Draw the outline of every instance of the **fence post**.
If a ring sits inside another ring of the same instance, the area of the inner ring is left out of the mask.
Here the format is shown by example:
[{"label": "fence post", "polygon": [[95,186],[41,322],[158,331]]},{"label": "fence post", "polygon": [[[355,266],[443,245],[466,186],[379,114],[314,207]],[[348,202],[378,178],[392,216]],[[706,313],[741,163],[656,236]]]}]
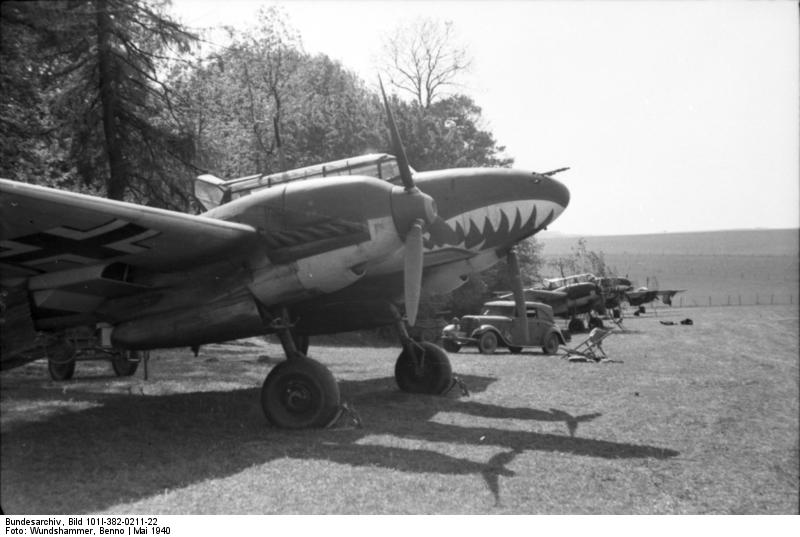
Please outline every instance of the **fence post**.
[{"label": "fence post", "polygon": [[756,305],[759,305],[759,295],[757,292],[756,297]]}]

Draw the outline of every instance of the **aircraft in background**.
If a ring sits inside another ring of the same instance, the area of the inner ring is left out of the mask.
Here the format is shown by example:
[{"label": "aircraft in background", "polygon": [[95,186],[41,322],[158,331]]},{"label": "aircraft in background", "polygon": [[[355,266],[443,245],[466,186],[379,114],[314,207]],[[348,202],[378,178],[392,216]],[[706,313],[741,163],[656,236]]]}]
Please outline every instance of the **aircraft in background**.
[{"label": "aircraft in background", "polygon": [[421,295],[449,292],[506,256],[512,268],[516,303],[524,303],[514,245],[550,225],[569,204],[569,190],[552,177],[534,172],[496,168],[450,169],[417,173],[410,167],[385,94],[384,102],[395,155],[371,155],[278,174],[224,181],[208,176],[199,178],[195,187],[208,212],[191,215],[0,179],[0,283],[4,296],[2,369],[6,369],[43,356],[32,352],[42,334],[48,335],[46,355],[62,379],[71,377],[75,366],[75,342],[71,330],[97,331],[102,348],[112,355],[118,375],[132,374],[139,352],[157,348],[188,347],[271,333],[278,335],[287,359],[271,369],[261,389],[261,405],[269,422],[285,428],[322,427],[335,418],[340,402],[338,384],[327,367],[307,355],[309,336],[389,325],[396,326],[402,350],[395,364],[395,377],[400,390],[438,395],[453,386],[452,370],[446,352],[432,343],[411,340],[405,324],[414,325]]},{"label": "aircraft in background", "polygon": [[650,290],[645,287],[641,287],[633,291],[626,292],[625,296],[630,305],[640,307],[645,304],[650,303],[658,299],[666,305],[672,305],[672,299],[676,294],[685,291],[683,290]]},{"label": "aircraft in background", "polygon": [[[568,328],[570,332],[584,332],[587,324],[593,329],[599,319],[593,313],[605,314],[604,301],[604,295],[594,276],[590,274],[579,274],[560,278],[545,279],[542,288],[530,288],[524,289],[525,300],[545,303],[553,309],[553,314],[557,317],[569,320]],[[501,295],[501,298],[507,298],[513,295],[510,293]],[[586,323],[582,320],[586,316]]]},{"label": "aircraft in background", "polygon": [[683,290],[649,290],[643,287],[635,290],[630,279],[619,277],[598,277],[590,273],[583,273],[559,278],[545,279],[541,288],[524,289],[526,300],[541,302],[550,305],[557,317],[569,320],[568,329],[572,332],[580,332],[602,325],[601,316],[610,314],[614,319],[620,319],[622,303],[627,302],[632,306],[639,307],[636,314],[643,312],[643,305],[658,299],[671,306],[671,298]]}]

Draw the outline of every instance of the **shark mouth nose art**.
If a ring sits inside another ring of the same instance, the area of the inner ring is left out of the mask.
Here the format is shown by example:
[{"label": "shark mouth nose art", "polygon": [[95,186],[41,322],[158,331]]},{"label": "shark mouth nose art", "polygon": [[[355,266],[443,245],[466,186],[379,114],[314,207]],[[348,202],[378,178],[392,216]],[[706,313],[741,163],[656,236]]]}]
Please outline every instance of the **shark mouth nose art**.
[{"label": "shark mouth nose art", "polygon": [[468,249],[478,248],[485,249],[500,246],[514,238],[531,235],[545,228],[563,211],[563,207],[554,202],[540,200],[522,201],[517,200],[481,207],[453,217],[445,221],[452,232],[445,242],[428,237],[426,243],[428,247],[449,246],[462,247]]}]

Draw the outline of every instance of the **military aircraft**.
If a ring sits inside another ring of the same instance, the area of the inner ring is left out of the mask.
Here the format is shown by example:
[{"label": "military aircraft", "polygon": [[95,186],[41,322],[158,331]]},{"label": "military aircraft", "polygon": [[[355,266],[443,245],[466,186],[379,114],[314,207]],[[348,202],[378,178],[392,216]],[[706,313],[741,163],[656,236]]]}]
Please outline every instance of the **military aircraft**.
[{"label": "military aircraft", "polygon": [[[596,278],[590,274],[580,274],[561,278],[545,279],[541,287],[524,289],[525,300],[545,303],[551,307],[555,316],[569,320],[568,329],[572,332],[581,332],[585,330],[585,326],[582,316],[588,316],[587,322],[592,329],[599,318],[591,316],[594,313],[605,314],[605,298],[602,288],[595,282]],[[513,293],[508,293],[501,296],[501,298],[511,297]]]},{"label": "military aircraft", "polygon": [[626,299],[630,304],[632,306],[641,306],[645,304],[653,302],[657,299],[667,305],[672,305],[672,298],[678,293],[683,292],[683,290],[650,290],[644,287],[625,293]]},{"label": "military aircraft", "polygon": [[[445,351],[433,344],[410,339],[405,324],[414,325],[421,294],[448,292],[507,255],[511,266],[517,267],[514,244],[546,228],[569,205],[569,189],[548,175],[512,169],[480,168],[416,172],[410,167],[387,98],[382,93],[395,156],[379,155],[356,161],[362,168],[337,161],[333,177],[318,171],[227,181],[205,176],[198,182],[210,211],[192,215],[0,179],[0,284],[6,297],[2,368],[22,364],[38,332],[58,336],[47,352],[52,364],[74,369],[74,347],[63,333],[76,327],[98,328],[102,345],[114,352],[117,374],[129,374],[138,352],[157,348],[190,347],[265,334],[277,334],[287,359],[271,369],[261,389],[261,406],[269,422],[278,427],[295,429],[326,426],[339,411],[339,388],[329,368],[307,356],[308,336],[390,325],[396,326],[402,349],[394,368],[398,388],[412,393],[441,394],[452,386],[452,369]],[[5,338],[12,324],[16,338]]]}]

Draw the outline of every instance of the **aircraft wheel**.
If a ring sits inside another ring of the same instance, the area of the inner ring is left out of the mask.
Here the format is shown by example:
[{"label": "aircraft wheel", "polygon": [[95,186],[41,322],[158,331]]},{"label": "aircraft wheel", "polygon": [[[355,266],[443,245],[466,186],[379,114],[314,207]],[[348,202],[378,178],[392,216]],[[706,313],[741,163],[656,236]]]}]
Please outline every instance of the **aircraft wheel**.
[{"label": "aircraft wheel", "polygon": [[573,333],[580,333],[585,331],[585,326],[582,320],[577,318],[575,318],[569,321],[568,330]]},{"label": "aircraft wheel", "polygon": [[601,319],[596,317],[593,317],[589,319],[588,325],[590,329],[595,328],[603,328],[603,323]]},{"label": "aircraft wheel", "polygon": [[266,417],[270,423],[277,427],[288,429],[320,428],[329,424],[338,410],[340,402],[340,395],[337,382],[328,368],[315,360],[305,357],[297,357],[282,362],[273,368],[265,379],[261,393],[261,404]]},{"label": "aircraft wheel", "polygon": [[482,354],[493,354],[498,346],[498,342],[496,334],[490,331],[485,333],[479,338],[478,345],[479,349]]},{"label": "aircraft wheel", "polygon": [[452,384],[452,368],[446,353],[439,347],[429,342],[423,342],[413,346],[415,352],[423,353],[423,365],[420,372],[416,366],[416,360],[404,349],[399,356],[395,366],[395,377],[398,387],[403,391],[411,393],[420,393],[436,395],[443,393]]},{"label": "aircraft wheel", "polygon": [[509,346],[508,348],[511,353],[514,354],[518,354],[522,352],[523,348],[518,346]]},{"label": "aircraft wheel", "polygon": [[442,345],[445,350],[450,353],[458,353],[461,347],[461,345],[454,341],[449,339],[445,339],[442,341]]},{"label": "aircraft wheel", "polygon": [[549,355],[557,354],[560,342],[558,337],[556,333],[550,333],[546,338],[542,347],[544,354]]},{"label": "aircraft wheel", "polygon": [[57,381],[64,381],[69,380],[73,377],[76,365],[76,362],[74,358],[75,350],[69,343],[64,342],[52,349],[52,355],[48,357],[48,369],[52,380]]},{"label": "aircraft wheel", "polygon": [[120,351],[115,353],[112,359],[112,366],[116,375],[120,377],[132,376],[137,370],[139,363],[139,351]]}]

